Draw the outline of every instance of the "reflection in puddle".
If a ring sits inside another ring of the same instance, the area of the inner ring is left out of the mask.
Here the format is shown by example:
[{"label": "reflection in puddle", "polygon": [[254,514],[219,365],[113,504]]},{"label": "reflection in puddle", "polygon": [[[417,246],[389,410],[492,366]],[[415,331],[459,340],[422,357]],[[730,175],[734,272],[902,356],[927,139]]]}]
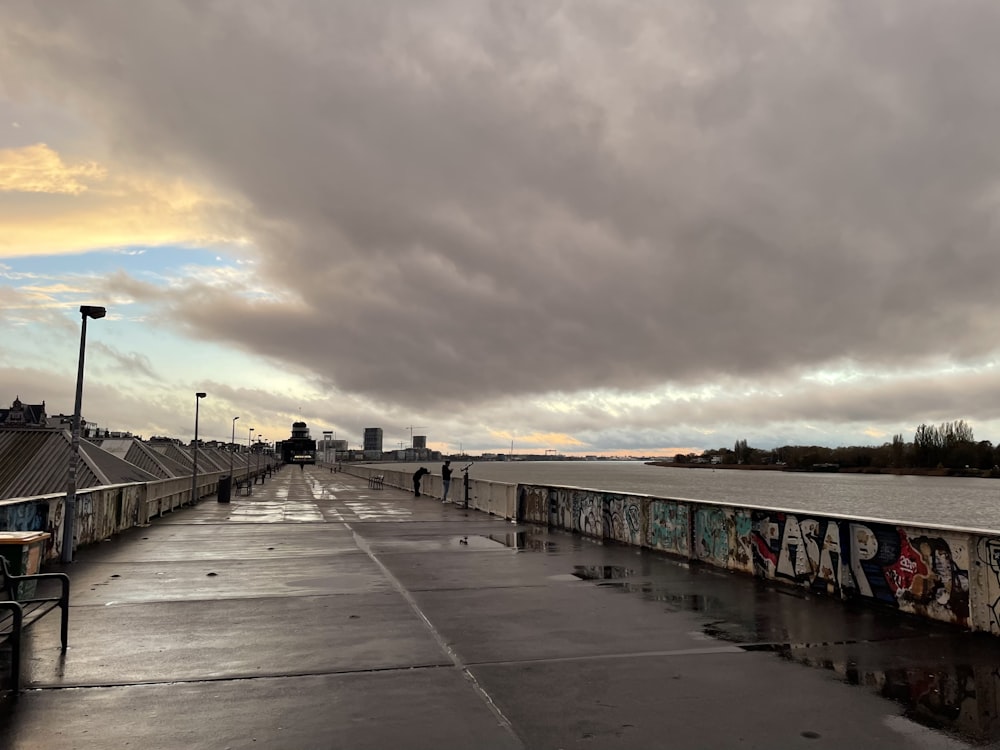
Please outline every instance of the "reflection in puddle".
[{"label": "reflection in puddle", "polygon": [[634,569],[616,565],[606,566],[579,566],[574,566],[574,575],[584,580],[616,580],[630,577],[638,574]]},{"label": "reflection in puddle", "polygon": [[542,536],[523,531],[500,534],[491,534],[487,537],[514,550],[557,552],[559,548],[556,542]]},{"label": "reflection in puddle", "polygon": [[[757,622],[751,612],[743,612],[733,601],[670,588],[670,583],[626,565],[574,566],[572,577],[628,594],[637,594],[648,600],[660,602],[677,611],[695,612],[717,618],[701,627],[705,636],[739,645],[747,651],[773,651],[778,657],[809,667],[831,671],[847,684],[864,688],[903,706],[905,717],[924,726],[958,736],[979,746],[1000,740],[1000,717],[995,709],[1000,703],[1000,648],[980,641],[971,647],[968,634],[957,634],[941,642],[928,631],[894,632],[881,640],[864,639],[853,641],[798,643],[776,640],[789,637],[778,612],[770,612],[777,619]],[[974,654],[988,656],[986,664],[962,654],[962,647],[972,648]],[[955,654],[946,654],[949,648],[959,649]],[[907,666],[896,666],[905,659]]]},{"label": "reflection in puddle", "polygon": [[466,535],[464,536],[458,536],[450,538],[448,542],[448,547],[462,547],[481,550],[484,549],[499,549],[497,540],[491,537],[487,537],[479,535]]}]

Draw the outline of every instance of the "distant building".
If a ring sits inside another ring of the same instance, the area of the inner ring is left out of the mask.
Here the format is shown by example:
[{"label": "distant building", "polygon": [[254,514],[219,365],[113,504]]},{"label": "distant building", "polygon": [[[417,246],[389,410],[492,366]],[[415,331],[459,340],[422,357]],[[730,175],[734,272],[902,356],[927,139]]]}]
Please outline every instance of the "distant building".
[{"label": "distant building", "polygon": [[343,459],[348,450],[348,440],[326,438],[317,442],[317,451],[323,454],[324,460]]},{"label": "distant building", "polygon": [[281,456],[283,463],[316,464],[316,441],[311,438],[308,427],[305,422],[298,421],[293,423],[290,438],[280,442]]},{"label": "distant building", "polygon": [[38,405],[24,404],[17,396],[9,409],[0,409],[0,428],[15,428],[36,427],[43,428],[48,426],[45,410],[45,401]]},{"label": "distant building", "polygon": [[417,449],[426,449],[426,436],[422,436],[414,435],[412,439],[413,443],[412,448]]},{"label": "distant building", "polygon": [[364,433],[364,440],[363,444],[365,454],[374,453],[381,454],[383,449],[383,432],[382,428],[365,428]]}]

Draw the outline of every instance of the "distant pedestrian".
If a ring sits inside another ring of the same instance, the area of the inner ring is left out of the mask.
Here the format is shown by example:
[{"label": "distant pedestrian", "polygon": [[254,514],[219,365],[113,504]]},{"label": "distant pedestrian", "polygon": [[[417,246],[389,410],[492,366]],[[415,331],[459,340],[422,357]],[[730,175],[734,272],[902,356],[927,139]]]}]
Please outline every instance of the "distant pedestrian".
[{"label": "distant pedestrian", "polygon": [[442,503],[446,503],[448,500],[448,496],[450,487],[452,472],[450,465],[450,460],[446,460],[442,466],[441,471],[443,491],[442,492]]},{"label": "distant pedestrian", "polygon": [[299,465],[300,467],[300,471],[303,471],[304,473],[304,463],[300,463]]},{"label": "distant pedestrian", "polygon": [[414,497],[421,497],[420,488],[421,481],[423,476],[429,474],[429,470],[424,467],[420,467],[413,475]]}]

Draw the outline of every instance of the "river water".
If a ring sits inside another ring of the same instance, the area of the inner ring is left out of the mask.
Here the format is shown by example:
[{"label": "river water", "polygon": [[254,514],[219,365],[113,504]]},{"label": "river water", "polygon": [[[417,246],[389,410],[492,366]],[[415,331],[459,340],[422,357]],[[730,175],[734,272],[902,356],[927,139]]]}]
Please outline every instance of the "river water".
[{"label": "river water", "polygon": [[[511,483],[558,485],[679,499],[688,499],[818,513],[829,513],[914,524],[931,524],[1000,532],[1000,480],[975,478],[759,471],[662,467],[627,461],[517,461],[513,462],[476,462],[470,468],[471,478]],[[390,469],[415,470],[418,463],[380,465]],[[460,479],[464,463],[452,461],[456,479]],[[433,474],[440,474],[440,463],[424,462]]]}]

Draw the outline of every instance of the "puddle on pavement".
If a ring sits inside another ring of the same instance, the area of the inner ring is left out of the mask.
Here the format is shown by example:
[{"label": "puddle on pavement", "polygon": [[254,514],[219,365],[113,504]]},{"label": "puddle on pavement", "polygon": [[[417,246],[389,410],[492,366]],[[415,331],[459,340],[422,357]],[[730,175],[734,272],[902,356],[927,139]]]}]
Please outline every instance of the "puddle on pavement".
[{"label": "puddle on pavement", "polygon": [[499,549],[506,546],[491,537],[476,535],[451,537],[448,542],[448,547],[461,547],[480,550],[485,549]]},{"label": "puddle on pavement", "polygon": [[[956,662],[943,665],[939,654],[927,656],[928,639],[937,639],[928,632],[919,636],[891,638],[886,643],[896,644],[914,637],[914,644],[896,651],[880,650],[877,642],[789,643],[761,642],[763,632],[774,634],[776,622],[756,622],[740,617],[733,604],[717,597],[672,590],[667,582],[658,582],[654,576],[627,565],[574,566],[574,573],[549,578],[561,580],[580,580],[666,604],[668,609],[716,615],[721,619],[705,624],[700,631],[707,637],[733,643],[748,651],[771,651],[781,658],[804,666],[831,671],[845,683],[868,690],[903,707],[903,717],[926,727],[969,742],[974,746],[993,745],[1000,737],[1000,720],[994,708],[1000,703],[1000,646],[961,632],[944,636],[967,645],[971,653],[988,652],[983,664]],[[907,667],[892,667],[893,662],[907,662]],[[927,667],[912,666],[915,661]]]},{"label": "puddle on pavement", "polygon": [[579,566],[574,566],[574,575],[583,580],[596,580],[601,581],[622,579],[634,576],[638,574],[636,570],[628,567],[615,565],[609,566]]},{"label": "puddle on pavement", "polygon": [[544,536],[522,531],[499,534],[489,534],[488,538],[514,550],[559,552],[559,544]]}]

